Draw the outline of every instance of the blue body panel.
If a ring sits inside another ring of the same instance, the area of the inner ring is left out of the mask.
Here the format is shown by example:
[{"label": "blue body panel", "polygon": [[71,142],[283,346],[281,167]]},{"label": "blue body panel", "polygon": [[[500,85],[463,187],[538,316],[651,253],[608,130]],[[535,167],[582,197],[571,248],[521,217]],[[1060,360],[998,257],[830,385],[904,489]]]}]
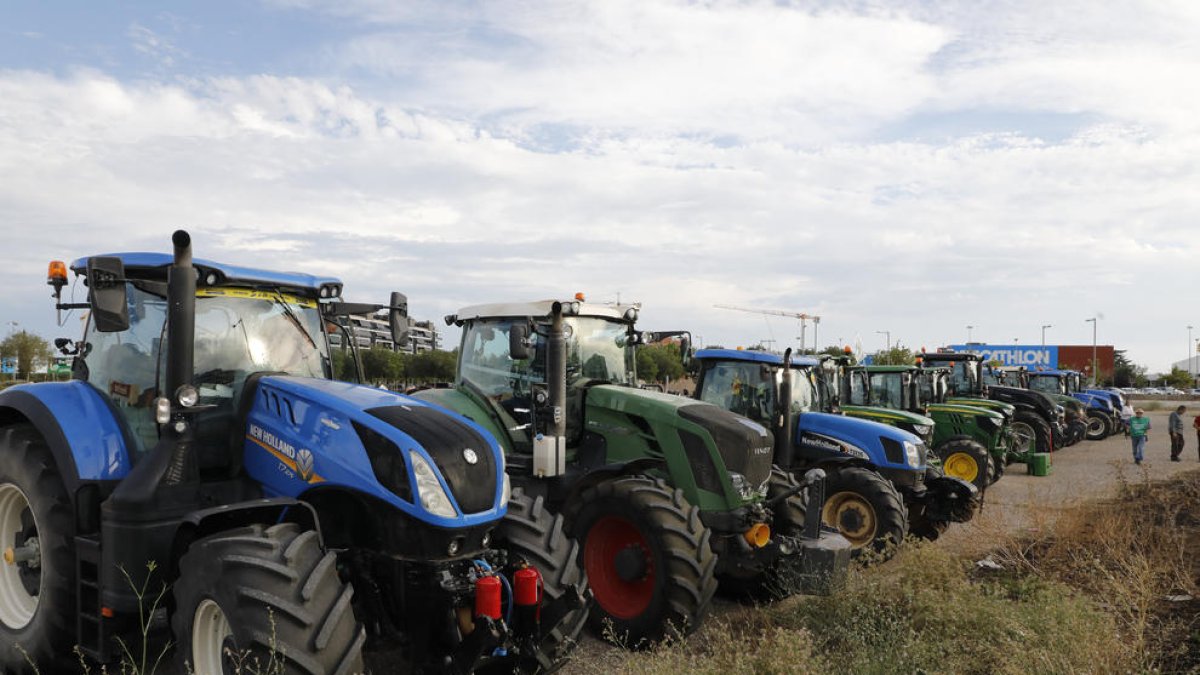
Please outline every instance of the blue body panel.
[{"label": "blue body panel", "polygon": [[[494,521],[504,516],[506,508],[501,506],[503,481],[498,474],[491,509],[464,515],[443,475],[435,469],[442,486],[458,513],[453,519],[432,515],[418,504],[406,501],[391,492],[377,480],[367,453],[351,421],[367,427],[393,441],[405,457],[410,484],[415,485],[412,466],[406,451],[419,452],[432,468],[437,463],[410,435],[363,411],[386,406],[435,407],[414,398],[375,388],[342,382],[282,376],[267,376],[260,380],[249,415],[244,446],[244,466],[248,474],[261,484],[268,495],[299,497],[309,490],[320,487],[340,487],[370,495],[417,519],[443,528],[459,528]],[[505,466],[502,451],[493,437],[469,419],[436,406],[439,412],[471,427],[488,441],[496,468]],[[307,453],[310,463],[299,459]]]},{"label": "blue body panel", "polygon": [[918,445],[924,443],[919,437],[896,427],[864,419],[829,413],[803,412],[797,416],[795,437],[800,438],[800,432],[808,432],[828,436],[851,444],[865,451],[871,463],[881,467],[907,471],[918,470],[924,472],[924,466],[914,468],[906,463],[897,463],[889,461],[884,450],[881,438],[889,438],[900,443],[906,442]]},{"label": "blue body panel", "polygon": [[26,384],[14,386],[0,393],[0,406],[6,393],[23,392],[34,397],[44,405],[58,424],[68,444],[75,463],[78,480],[84,481],[120,479],[127,475],[132,466],[121,427],[101,393],[85,382],[75,380],[70,382]]},{"label": "blue body panel", "polygon": [[[253,284],[276,285],[317,290],[324,284],[341,284],[340,280],[333,277],[325,277],[299,273],[284,272],[236,266],[195,258],[193,265],[217,271],[223,275],[227,281],[244,282]],[[106,254],[106,257],[115,257],[120,258],[126,268],[156,268],[170,266],[173,262],[173,255],[164,253],[128,252],[122,253]],[[73,271],[82,274],[86,269],[88,257],[74,260],[70,266]]]},{"label": "blue body panel", "polygon": [[[823,435],[855,446],[866,453],[868,461],[877,466],[906,471],[925,470],[924,465],[915,468],[905,463],[894,463],[887,459],[881,438],[890,438],[902,444],[907,442],[919,445],[923,443],[919,437],[896,427],[868,420],[821,412],[803,412],[797,416],[795,438],[799,441],[802,432]],[[783,366],[783,359],[781,355],[749,350],[704,349],[696,352],[694,358],[700,360],[753,362],[779,366]],[[819,359],[806,356],[796,356],[791,358],[791,365],[799,367],[816,367],[820,365]]]}]

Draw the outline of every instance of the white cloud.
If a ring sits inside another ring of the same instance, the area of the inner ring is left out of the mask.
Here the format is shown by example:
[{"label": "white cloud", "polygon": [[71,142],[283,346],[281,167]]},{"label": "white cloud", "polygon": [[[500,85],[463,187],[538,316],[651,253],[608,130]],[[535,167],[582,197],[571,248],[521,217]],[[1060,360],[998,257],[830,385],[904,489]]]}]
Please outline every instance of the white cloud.
[{"label": "white cloud", "polygon": [[[1171,289],[1196,287],[1200,211],[1197,106],[1184,86],[1170,99],[1167,84],[1191,63],[1175,40],[1184,12],[1130,31],[1119,48],[1105,52],[1106,22],[1042,15],[1033,29],[998,8],[991,12],[880,8],[795,11],[773,3],[482,4],[473,15],[483,36],[445,32],[448,17],[369,3],[346,6],[371,27],[336,51],[341,64],[398,77],[350,86],[343,80],[268,75],[123,81],[91,69],[61,75],[0,70],[0,232],[20,260],[0,268],[0,283],[22,298],[38,294],[44,259],[120,249],[165,250],[170,229],[192,228],[198,255],[243,264],[341,274],[359,300],[405,289],[418,313],[435,318],[471,302],[587,291],[594,298],[643,300],[647,328],[689,327],[709,341],[733,344],[795,337],[796,326],[711,309],[715,302],[821,313],[823,337],[872,340],[877,329],[916,347],[960,339],[967,323],[979,326],[976,337],[1037,339],[1041,323],[1060,325],[1048,337],[1065,343],[1091,341],[1085,316],[1106,312],[1100,335],[1153,366],[1172,360],[1172,325],[1191,321]],[[1083,113],[1087,125],[1055,140],[1008,128],[925,142],[904,138],[881,140],[876,131],[925,112],[967,115],[980,106],[1027,112]],[[0,316],[27,310],[24,301],[0,300]],[[1153,49],[1155,29],[1166,35],[1162,51]]]}]

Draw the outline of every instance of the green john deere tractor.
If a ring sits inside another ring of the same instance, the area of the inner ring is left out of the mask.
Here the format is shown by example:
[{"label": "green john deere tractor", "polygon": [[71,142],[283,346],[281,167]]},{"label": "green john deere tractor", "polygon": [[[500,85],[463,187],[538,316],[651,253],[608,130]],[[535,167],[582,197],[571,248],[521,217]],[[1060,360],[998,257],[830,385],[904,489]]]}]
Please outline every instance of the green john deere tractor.
[{"label": "green john deere tractor", "polygon": [[905,412],[929,421],[931,428],[927,444],[941,461],[944,474],[967,480],[982,490],[1002,476],[1011,435],[1003,414],[979,406],[940,402],[934,396],[934,371],[924,371],[914,366],[858,366],[843,367],[840,381],[842,394],[851,405],[841,405],[842,410],[849,414],[858,409],[871,411],[881,409],[894,413]]},{"label": "green john deere tractor", "polygon": [[[824,472],[810,470],[801,482],[772,466],[773,436],[766,427],[713,405],[686,398],[636,388],[635,346],[664,336],[636,332],[637,305],[587,303],[578,299],[480,305],[465,308],[446,319],[463,330],[455,387],[417,392],[417,397],[455,410],[488,429],[503,446],[513,484],[565,517],[568,533],[580,542],[582,563],[594,593],[593,626],[631,646],[698,628],[710,605],[719,578],[741,588],[776,584],[785,569],[787,587],[822,591],[839,582],[847,568],[851,549],[844,538],[821,530],[819,509],[807,509],[806,490],[821,504]],[[684,335],[681,352],[687,358],[689,338]]]}]

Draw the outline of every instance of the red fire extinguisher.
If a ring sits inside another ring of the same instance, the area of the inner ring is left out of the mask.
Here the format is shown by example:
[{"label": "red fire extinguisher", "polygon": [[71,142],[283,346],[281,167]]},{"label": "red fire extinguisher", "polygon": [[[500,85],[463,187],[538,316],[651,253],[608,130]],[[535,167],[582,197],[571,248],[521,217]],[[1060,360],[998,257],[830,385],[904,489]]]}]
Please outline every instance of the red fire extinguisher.
[{"label": "red fire extinguisher", "polygon": [[536,635],[539,623],[543,592],[541,576],[537,569],[531,566],[525,566],[515,571],[513,583],[514,605],[515,605],[514,628],[520,633],[531,636]]},{"label": "red fire extinguisher", "polygon": [[501,581],[494,575],[480,577],[475,583],[475,617],[486,616],[493,620],[499,620],[501,615]]}]

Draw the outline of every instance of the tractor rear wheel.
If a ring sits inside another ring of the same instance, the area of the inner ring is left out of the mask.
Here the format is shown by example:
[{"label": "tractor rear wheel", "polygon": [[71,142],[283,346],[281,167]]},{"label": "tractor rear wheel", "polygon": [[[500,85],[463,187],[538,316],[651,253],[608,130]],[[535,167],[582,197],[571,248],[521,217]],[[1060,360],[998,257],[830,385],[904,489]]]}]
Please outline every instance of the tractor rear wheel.
[{"label": "tractor rear wheel", "polygon": [[822,511],[822,521],[827,525],[835,528],[852,544],[852,556],[856,557],[870,549],[889,557],[904,539],[908,530],[908,512],[901,497],[893,484],[877,472],[863,467],[852,466],[830,470],[826,478],[826,496]]},{"label": "tractor rear wheel", "polygon": [[1102,411],[1089,409],[1087,413],[1087,429],[1084,436],[1089,440],[1095,441],[1105,439],[1111,432],[1111,423],[1109,417]]},{"label": "tractor rear wheel", "polygon": [[663,480],[637,476],[606,481],[583,491],[576,500],[577,506],[568,522],[569,531],[583,546],[582,562],[596,601],[590,617],[590,625],[605,637],[627,647],[641,648],[670,635],[686,635],[698,628],[709,609],[717,584],[715,577],[716,557],[710,546],[711,533],[701,522],[699,508],[690,504],[679,489],[670,488]]},{"label": "tractor rear wheel", "polygon": [[1041,417],[1035,413],[1024,410],[1018,410],[1014,416],[1013,425],[1014,439],[1013,437],[1014,450],[1025,456],[1032,452],[1043,453],[1050,453],[1052,446],[1052,432],[1048,423]]},{"label": "tractor rear wheel", "polygon": [[945,475],[959,478],[971,483],[981,491],[988,486],[995,470],[992,458],[986,447],[969,438],[954,438],[938,446],[935,451],[942,462],[942,470]]},{"label": "tractor rear wheel", "polygon": [[286,523],[272,526],[252,525],[197,539],[179,561],[179,577],[173,589],[176,608],[171,620],[181,672],[211,673],[266,672],[288,675],[328,675],[364,671],[361,651],[366,635],[355,619],[351,608],[352,586],[341,582],[337,574],[335,553],[323,551],[316,530],[303,530],[298,524]]},{"label": "tractor rear wheel", "polygon": [[75,563],[73,551],[74,529],[73,510],[61,477],[48,448],[38,432],[31,425],[19,424],[0,429],[0,548],[4,553],[4,561],[0,563],[0,672],[9,673],[35,672],[34,667],[44,673],[65,671],[71,667],[71,648],[75,641]]},{"label": "tractor rear wheel", "polygon": [[[512,563],[514,555],[536,568],[541,576],[546,604],[557,602],[574,589],[584,598],[587,588],[586,576],[578,564],[579,545],[564,533],[562,517],[554,514],[545,508],[542,497],[531,498],[520,488],[515,488],[509,501],[507,513],[496,533],[494,546],[508,551]],[[589,606],[585,604],[567,615],[557,627],[541,638],[535,657],[540,664],[542,671],[550,671],[562,665],[568,653],[575,645],[588,616]]]}]

